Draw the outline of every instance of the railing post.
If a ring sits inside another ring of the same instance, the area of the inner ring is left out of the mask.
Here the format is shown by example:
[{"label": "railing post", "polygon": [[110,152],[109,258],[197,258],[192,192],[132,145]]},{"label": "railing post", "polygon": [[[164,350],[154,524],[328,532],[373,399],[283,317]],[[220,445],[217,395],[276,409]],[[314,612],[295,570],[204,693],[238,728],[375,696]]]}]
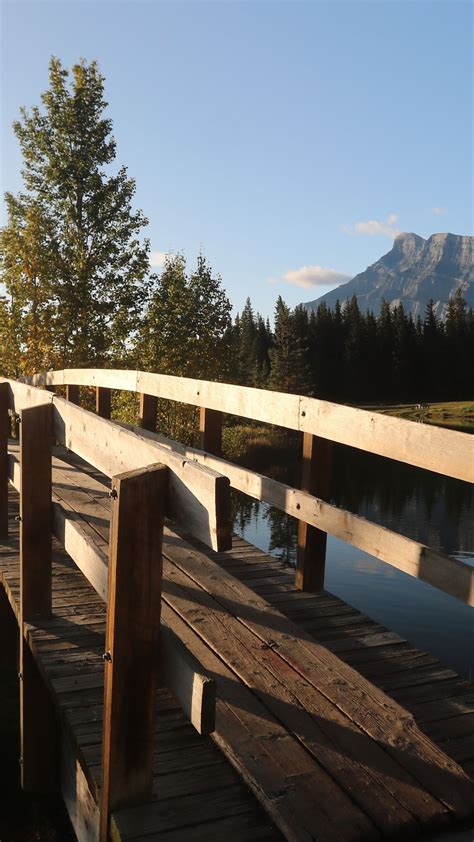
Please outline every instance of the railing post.
[{"label": "railing post", "polygon": [[76,405],[80,405],[79,389],[79,385],[70,384],[66,386],[66,399],[72,403]]},{"label": "railing post", "polygon": [[223,414],[221,411],[200,407],[200,449],[217,456],[222,456],[222,428]]},{"label": "railing post", "polygon": [[[297,560],[295,584],[298,589],[311,592],[316,592],[324,587],[325,564],[327,533],[300,520],[298,527],[298,537]],[[332,442],[304,432],[303,445],[303,457],[301,489],[316,496],[327,498],[330,482],[330,471]]]},{"label": "railing post", "polygon": [[0,383],[0,538],[6,538],[8,535],[8,439],[9,425],[10,421],[8,412],[9,396],[9,388],[8,383]]},{"label": "railing post", "polygon": [[152,432],[156,432],[156,422],[158,407],[158,399],[156,396],[140,393],[139,420],[139,426]]},{"label": "railing post", "polygon": [[111,812],[119,807],[138,804],[148,799],[151,792],[153,763],[162,573],[162,538],[168,470],[163,464],[119,474],[112,479],[112,513],[111,517],[105,669],[101,807],[100,814],[100,841],[108,842]]},{"label": "railing post", "polygon": [[96,413],[101,417],[106,419],[110,419],[111,415],[111,389],[104,387],[96,387]]},{"label": "railing post", "polygon": [[26,638],[26,624],[51,615],[52,601],[52,558],[51,446],[53,430],[52,423],[53,408],[51,404],[24,409],[20,415],[20,632],[20,671],[21,775],[22,787],[27,790],[48,791],[54,788],[57,769],[57,745],[54,714],[47,690],[40,676]]}]

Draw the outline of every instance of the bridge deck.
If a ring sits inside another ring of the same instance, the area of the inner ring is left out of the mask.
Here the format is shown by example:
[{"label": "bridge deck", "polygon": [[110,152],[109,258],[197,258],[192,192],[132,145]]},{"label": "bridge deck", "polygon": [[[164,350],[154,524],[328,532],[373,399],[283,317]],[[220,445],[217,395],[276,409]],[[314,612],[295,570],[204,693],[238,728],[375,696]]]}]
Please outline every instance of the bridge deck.
[{"label": "bridge deck", "polygon": [[[272,558],[236,537],[232,551],[218,554],[188,542],[167,529],[164,544],[163,619],[173,627],[218,683],[217,726],[212,738],[198,736],[167,691],[160,690],[156,738],[154,793],[150,803],[113,814],[113,838],[188,840],[227,837],[231,840],[279,839],[279,827],[287,839],[369,840],[404,834],[411,836],[473,820],[474,788],[451,757],[471,776],[474,772],[474,686],[326,591],[311,596],[294,589],[291,573]],[[65,553],[56,544],[53,574],[53,618],[29,630],[29,644],[64,723],[65,770],[78,760],[84,780],[83,797],[93,829],[100,783],[105,605]],[[65,463],[58,454],[53,465],[54,494],[107,547],[110,502],[100,476],[81,465]],[[17,541],[13,523],[8,543],[0,547],[0,575],[14,611],[18,613],[19,570]],[[381,688],[404,707],[399,707],[376,688]],[[273,826],[253,795],[275,821]],[[422,730],[418,730],[407,711],[411,712]],[[75,788],[68,808],[74,809]],[[12,495],[12,518],[17,503]],[[335,652],[340,660],[324,655]]]}]

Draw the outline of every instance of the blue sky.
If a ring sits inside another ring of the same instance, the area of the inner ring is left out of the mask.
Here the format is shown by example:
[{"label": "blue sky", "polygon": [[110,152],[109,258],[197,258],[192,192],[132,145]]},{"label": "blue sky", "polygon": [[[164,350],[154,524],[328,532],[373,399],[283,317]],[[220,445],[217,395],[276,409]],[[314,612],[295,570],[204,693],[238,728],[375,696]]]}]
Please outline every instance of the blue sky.
[{"label": "blue sky", "polygon": [[271,316],[278,293],[291,305],[313,299],[360,271],[388,250],[398,229],[428,236],[437,231],[472,234],[472,4],[461,0],[364,0],[317,2],[259,0],[195,2],[65,0],[56,3],[2,0],[2,190],[19,190],[21,159],[11,127],[21,105],[36,105],[48,82],[48,60],[55,53],[69,67],[81,57],[97,60],[106,79],[106,95],[117,141],[117,163],[124,163],[137,182],[136,203],[150,219],[148,231],[156,264],[164,251],[183,251],[192,267],[200,249],[221,277],[235,309],[241,309],[248,294],[262,314]]}]

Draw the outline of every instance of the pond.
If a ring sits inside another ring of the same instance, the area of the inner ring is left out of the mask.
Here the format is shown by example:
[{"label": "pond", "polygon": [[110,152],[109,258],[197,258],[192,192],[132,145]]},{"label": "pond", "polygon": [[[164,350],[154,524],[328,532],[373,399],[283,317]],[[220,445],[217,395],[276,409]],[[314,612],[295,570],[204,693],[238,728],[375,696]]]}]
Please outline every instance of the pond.
[{"label": "pond", "polygon": [[[335,444],[329,500],[333,503],[440,551],[474,564],[474,488],[468,484]],[[373,619],[410,641],[413,645],[434,655],[466,678],[474,679],[474,609],[344,542],[328,536],[325,587]],[[269,506],[234,492],[234,528],[237,533],[263,550],[294,566],[296,558],[297,521]],[[280,480],[295,485],[297,472],[293,459],[281,460],[272,473]]]}]

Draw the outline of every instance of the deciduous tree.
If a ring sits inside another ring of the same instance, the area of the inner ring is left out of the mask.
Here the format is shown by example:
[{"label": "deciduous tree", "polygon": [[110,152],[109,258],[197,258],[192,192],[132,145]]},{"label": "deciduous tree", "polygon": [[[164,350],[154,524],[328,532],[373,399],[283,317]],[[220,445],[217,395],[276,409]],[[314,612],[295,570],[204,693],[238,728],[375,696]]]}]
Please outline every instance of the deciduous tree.
[{"label": "deciduous tree", "polygon": [[136,186],[123,165],[115,173],[110,169],[117,153],[110,117],[105,116],[104,81],[96,63],[82,60],[68,72],[57,58],[51,58],[48,88],[41,97],[42,105],[21,110],[21,118],[13,124],[23,157],[23,190],[16,195],[5,194],[8,221],[1,233],[1,279],[7,291],[7,319],[16,333],[20,346],[20,365],[24,372],[47,366],[102,364],[121,352],[140,321],[147,289],[149,243],[140,239],[147,221],[141,212],[131,209]]}]

